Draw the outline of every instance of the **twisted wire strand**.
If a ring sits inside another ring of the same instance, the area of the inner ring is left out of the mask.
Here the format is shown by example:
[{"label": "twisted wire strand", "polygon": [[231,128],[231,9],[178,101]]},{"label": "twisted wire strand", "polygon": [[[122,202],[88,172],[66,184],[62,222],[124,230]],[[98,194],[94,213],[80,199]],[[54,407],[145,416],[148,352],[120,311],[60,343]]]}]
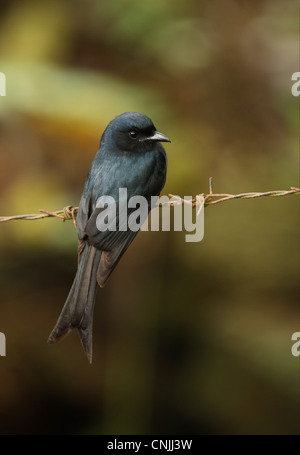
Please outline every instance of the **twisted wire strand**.
[{"label": "twisted wire strand", "polygon": [[[169,195],[173,200],[169,202],[161,204],[162,205],[168,204],[172,205],[185,204],[189,204],[198,209],[196,214],[199,215],[200,211],[205,207],[227,201],[237,199],[252,199],[260,197],[278,197],[290,195],[300,194],[300,188],[292,187],[288,190],[278,190],[263,192],[252,192],[236,194],[218,193],[213,193],[212,182],[212,178],[209,179],[209,194],[201,193],[194,198],[187,200],[176,195],[170,194]],[[45,218],[54,217],[61,219],[62,221],[73,220],[75,228],[77,227],[76,222],[76,216],[78,212],[78,207],[74,207],[70,205],[53,212],[40,209],[38,214],[28,214],[12,216],[4,216],[0,217],[0,223],[16,220],[36,220]]]}]

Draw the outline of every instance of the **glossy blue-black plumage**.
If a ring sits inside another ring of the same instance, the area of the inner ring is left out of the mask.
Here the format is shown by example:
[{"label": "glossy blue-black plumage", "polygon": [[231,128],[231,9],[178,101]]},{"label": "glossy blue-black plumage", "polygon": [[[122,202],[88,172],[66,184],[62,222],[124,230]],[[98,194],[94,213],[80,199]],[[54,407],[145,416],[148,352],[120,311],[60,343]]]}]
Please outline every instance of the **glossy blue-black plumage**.
[{"label": "glossy blue-black plumage", "polygon": [[97,208],[97,201],[102,196],[109,196],[113,197],[118,207],[120,188],[126,188],[128,199],[134,196],[144,196],[149,203],[149,211],[151,207],[151,197],[159,195],[166,181],[167,160],[165,151],[160,142],[170,141],[167,137],[157,132],[151,120],[146,116],[139,113],[129,112],[120,115],[110,122],[102,136],[99,150],[92,163],[85,184],[77,217],[77,230],[79,239],[78,260],[78,270],[71,290],[56,325],[49,338],[49,342],[55,342],[70,331],[74,326],[78,328],[82,344],[91,362],[92,356],[92,328],[93,308],[97,284],[103,286],[121,257],[137,234],[137,231],[99,231],[96,222],[101,209]]}]

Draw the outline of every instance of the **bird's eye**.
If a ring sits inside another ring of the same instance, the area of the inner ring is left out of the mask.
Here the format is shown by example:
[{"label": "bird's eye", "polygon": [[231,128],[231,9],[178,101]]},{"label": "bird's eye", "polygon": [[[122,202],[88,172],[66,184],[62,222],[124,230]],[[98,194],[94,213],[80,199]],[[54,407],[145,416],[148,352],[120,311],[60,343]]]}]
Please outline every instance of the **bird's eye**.
[{"label": "bird's eye", "polygon": [[138,133],[135,131],[130,131],[129,135],[131,138],[136,139],[138,137]]}]

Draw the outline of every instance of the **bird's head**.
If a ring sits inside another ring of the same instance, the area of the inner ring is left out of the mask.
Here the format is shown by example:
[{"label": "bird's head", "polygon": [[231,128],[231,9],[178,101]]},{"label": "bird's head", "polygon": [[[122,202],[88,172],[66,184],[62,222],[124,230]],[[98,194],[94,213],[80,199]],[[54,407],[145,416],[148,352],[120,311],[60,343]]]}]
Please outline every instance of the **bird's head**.
[{"label": "bird's head", "polygon": [[118,116],[113,120],[110,123],[105,134],[110,133],[112,139],[119,150],[123,151],[134,152],[151,151],[156,146],[158,142],[172,142],[164,135],[157,131],[150,118],[143,114],[134,112],[127,112]]}]

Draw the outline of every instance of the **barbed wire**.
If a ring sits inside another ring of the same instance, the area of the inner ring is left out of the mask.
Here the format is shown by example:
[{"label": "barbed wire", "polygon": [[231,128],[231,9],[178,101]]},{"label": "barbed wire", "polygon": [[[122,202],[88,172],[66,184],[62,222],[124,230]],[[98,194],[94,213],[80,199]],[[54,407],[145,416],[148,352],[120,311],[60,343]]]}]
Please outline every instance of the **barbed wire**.
[{"label": "barbed wire", "polygon": [[[197,206],[197,215],[199,215],[200,211],[205,207],[231,200],[238,199],[252,199],[260,197],[278,197],[290,195],[300,194],[300,188],[292,187],[288,190],[278,190],[263,192],[250,192],[237,194],[219,193],[213,193],[212,182],[212,177],[209,180],[209,193],[199,193],[195,198],[189,199],[184,199],[177,195],[169,194],[172,200],[166,203],[162,203],[161,205],[169,204],[170,205],[187,204],[192,205],[195,209]],[[41,209],[39,210],[40,214],[28,214],[13,216],[4,216],[0,217],[0,223],[15,220],[35,220],[53,217],[59,218],[63,221],[69,220],[73,220],[74,226],[77,227],[76,222],[76,216],[78,212],[78,207],[74,207],[69,205],[60,210],[52,212]]]},{"label": "barbed wire", "polygon": [[275,190],[264,192],[250,192],[237,194],[219,193],[213,193],[212,183],[212,179],[210,176],[209,181],[209,194],[202,193],[195,196],[197,197],[187,200],[173,194],[169,194],[174,200],[170,202],[171,205],[182,204],[186,203],[190,204],[194,207],[199,207],[198,212],[204,207],[235,199],[250,199],[269,196],[275,197],[284,196],[295,194],[300,194],[300,188],[292,187],[288,190]]},{"label": "barbed wire", "polygon": [[78,212],[78,207],[68,206],[60,210],[52,212],[41,209],[39,210],[40,214],[28,214],[13,216],[8,216],[0,217],[0,222],[6,222],[14,220],[35,220],[53,217],[59,218],[63,221],[72,220],[76,228],[76,216]]}]

